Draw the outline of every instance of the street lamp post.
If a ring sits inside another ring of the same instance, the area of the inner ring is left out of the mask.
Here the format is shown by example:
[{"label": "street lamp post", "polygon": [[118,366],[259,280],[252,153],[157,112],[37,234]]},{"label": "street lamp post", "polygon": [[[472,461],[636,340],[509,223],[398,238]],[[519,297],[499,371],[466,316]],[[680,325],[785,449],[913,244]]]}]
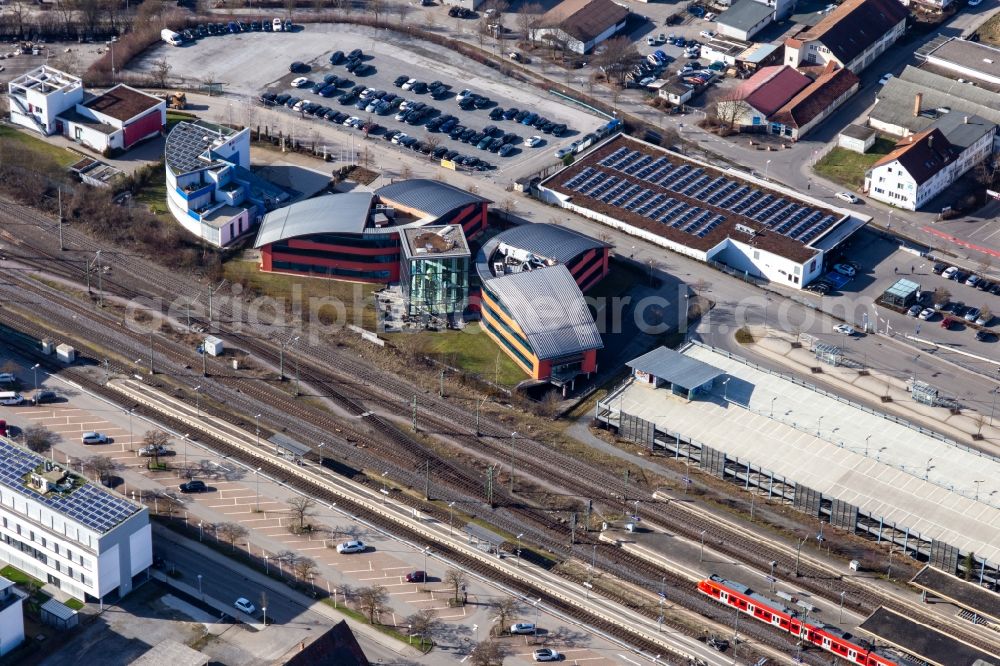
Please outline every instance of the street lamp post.
[{"label": "street lamp post", "polygon": [[255,471],[256,489],[256,512],[260,513],[259,500],[259,484],[260,472],[262,468],[258,467]]},{"label": "street lamp post", "polygon": [[201,385],[197,385],[193,390],[196,395],[196,414],[197,418],[200,418],[200,391],[202,387]]},{"label": "street lamp post", "polygon": [[449,536],[453,536],[453,510],[455,503],[454,501],[448,503],[449,511]]},{"label": "street lamp post", "polygon": [[997,393],[1000,392],[1000,387],[996,387],[990,392],[993,396],[992,400],[992,404],[989,424],[993,427],[993,419],[995,411]]},{"label": "street lamp post", "polygon": [[843,618],[844,598],[846,594],[846,591],[842,591],[840,594],[840,604],[839,619],[839,623],[843,623]]},{"label": "street lamp post", "polygon": [[517,433],[516,431],[511,433],[511,445],[510,468],[510,493],[513,494],[514,492],[514,462],[515,440]]},{"label": "street lamp post", "polygon": [[772,161],[772,160],[769,159],[766,161],[764,175],[764,180],[768,180],[768,173],[769,167]]},{"label": "street lamp post", "polygon": [[199,521],[198,525],[199,529],[199,541],[201,542],[203,539],[203,522]]},{"label": "street lamp post", "polygon": [[820,436],[821,432],[821,426],[823,418],[823,414],[818,417],[817,432],[817,436]]},{"label": "street lamp post", "polygon": [[33,373],[34,377],[34,389],[37,393],[38,389],[37,370],[40,366],[37,362],[32,368]]},{"label": "street lamp post", "polygon": [[777,396],[773,396],[771,400],[771,408],[770,412],[771,412],[770,416],[773,420],[774,414],[774,404],[777,399]]},{"label": "street lamp post", "polygon": [[520,566],[520,555],[521,549],[520,544],[520,540],[523,536],[523,533],[521,533],[516,536],[516,558],[517,558],[516,562],[518,567]]},{"label": "street lamp post", "polygon": [[867,434],[865,441],[866,441],[865,450],[865,456],[868,457],[869,451],[869,447],[870,439],[872,435],[870,433],[868,436]]},{"label": "street lamp post", "polygon": [[800,554],[801,548],[807,538],[803,537],[798,543],[796,553],[795,574],[796,578],[800,576],[799,563],[800,565]]},{"label": "street lamp post", "polygon": [[260,437],[259,418],[261,417],[261,413],[254,416],[255,420],[256,438],[256,445],[259,449],[260,443]]},{"label": "street lamp post", "polygon": [[777,562],[772,560],[770,563],[770,582],[771,592],[774,593],[775,581],[775,569]]},{"label": "street lamp post", "polygon": [[198,573],[197,577],[198,583],[199,596],[204,600],[204,598],[202,590],[202,575]]}]

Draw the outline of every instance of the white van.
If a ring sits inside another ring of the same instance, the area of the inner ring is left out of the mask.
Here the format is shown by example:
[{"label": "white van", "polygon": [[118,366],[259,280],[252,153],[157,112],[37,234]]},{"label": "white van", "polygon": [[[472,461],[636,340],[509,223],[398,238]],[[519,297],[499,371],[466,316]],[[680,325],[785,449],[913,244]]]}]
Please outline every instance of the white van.
[{"label": "white van", "polygon": [[274,32],[278,32],[282,31],[283,23],[281,18],[274,18],[272,22],[272,27]]},{"label": "white van", "polygon": [[167,28],[161,30],[161,39],[165,42],[173,46],[180,46],[183,42],[183,38],[177,33]]},{"label": "white van", "polygon": [[0,405],[7,406],[14,406],[22,404],[24,402],[24,398],[18,393],[14,391],[7,391],[3,392],[0,392]]}]

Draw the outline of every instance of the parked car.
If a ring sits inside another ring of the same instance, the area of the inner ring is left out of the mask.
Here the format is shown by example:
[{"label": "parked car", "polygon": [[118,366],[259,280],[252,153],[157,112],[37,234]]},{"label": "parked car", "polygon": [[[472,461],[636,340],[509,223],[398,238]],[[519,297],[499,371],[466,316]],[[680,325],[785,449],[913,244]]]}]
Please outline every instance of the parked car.
[{"label": "parked car", "polygon": [[272,22],[272,28],[274,32],[278,32],[282,31],[283,23],[282,18],[274,18]]},{"label": "parked car", "polygon": [[715,37],[716,33],[710,30],[703,30],[699,33],[702,38],[711,39]]},{"label": "parked car", "polygon": [[941,272],[941,276],[946,279],[954,279],[959,270],[956,266],[949,266]]},{"label": "parked car", "polygon": [[11,384],[17,381],[15,374],[8,372],[0,373],[0,383]]},{"label": "parked car", "polygon": [[987,310],[983,309],[977,317],[974,323],[979,326],[987,326],[991,323],[993,318],[991,313]]},{"label": "parked car", "polygon": [[336,549],[339,554],[348,554],[364,552],[367,546],[361,540],[351,540],[337,545]]},{"label": "parked car", "polygon": [[241,597],[234,602],[234,607],[246,614],[251,615],[255,613],[256,609],[254,604],[245,598]]},{"label": "parked car", "polygon": [[844,263],[838,263],[833,266],[833,270],[842,275],[849,277],[854,277],[857,271],[854,267],[848,264]]},{"label": "parked car", "polygon": [[533,651],[532,657],[535,662],[544,662],[559,661],[563,658],[562,654],[549,648],[538,648]]},{"label": "parked car", "polygon": [[519,622],[511,625],[510,628],[510,633],[516,635],[534,634],[536,631],[535,623]]},{"label": "parked car", "polygon": [[979,330],[976,334],[976,340],[982,342],[995,342],[997,339],[997,335],[989,331]]},{"label": "parked car", "polygon": [[951,317],[944,317],[939,325],[946,330],[950,330],[957,321]]},{"label": "parked car", "polygon": [[922,309],[920,305],[912,305],[907,311],[907,315],[913,317],[917,317],[920,313]]},{"label": "parked car", "polygon": [[203,481],[195,479],[180,484],[179,488],[182,493],[199,493],[207,491],[207,486]]},{"label": "parked car", "polygon": [[965,282],[966,285],[974,287],[978,284],[981,279],[978,275],[973,274],[968,277]]},{"label": "parked car", "polygon": [[301,73],[309,71],[309,66],[299,61],[293,61],[289,66],[289,71],[293,73]]},{"label": "parked car", "polygon": [[883,86],[889,82],[894,76],[892,73],[886,73],[879,79],[878,84],[879,86]]},{"label": "parked car", "polygon": [[310,84],[309,78],[299,76],[301,77],[297,77],[291,81],[291,86],[295,88],[302,88]]},{"label": "parked car", "polygon": [[994,284],[992,281],[985,279],[980,279],[980,281],[976,284],[976,288],[980,290],[985,292],[989,292],[993,288]]},{"label": "parked car", "polygon": [[860,199],[856,196],[848,192],[837,192],[834,196],[844,201],[852,204],[857,203]]},{"label": "parked car", "polygon": [[856,333],[855,329],[851,326],[847,324],[841,324],[837,326],[833,329],[837,332],[847,336],[852,336]]},{"label": "parked car", "polygon": [[936,262],[933,266],[932,270],[934,274],[941,275],[945,270],[948,266],[945,264],[940,262]]},{"label": "parked car", "polygon": [[87,445],[104,444],[109,442],[109,438],[104,434],[97,432],[85,432],[81,437],[82,444]]},{"label": "parked car", "polygon": [[979,308],[971,307],[965,312],[964,316],[965,321],[974,322],[979,318],[981,311]]},{"label": "parked car", "polygon": [[162,445],[150,445],[139,448],[138,455],[142,457],[150,457],[166,455],[168,453],[168,449]]},{"label": "parked car", "polygon": [[405,580],[410,583],[423,582],[427,582],[427,575],[425,571],[416,570],[408,573],[405,576]]},{"label": "parked car", "polygon": [[533,136],[524,140],[524,145],[528,147],[535,147],[541,144],[543,140],[541,136]]},{"label": "parked car", "polygon": [[922,320],[928,320],[934,316],[936,310],[929,308],[925,308],[919,313],[918,318]]}]

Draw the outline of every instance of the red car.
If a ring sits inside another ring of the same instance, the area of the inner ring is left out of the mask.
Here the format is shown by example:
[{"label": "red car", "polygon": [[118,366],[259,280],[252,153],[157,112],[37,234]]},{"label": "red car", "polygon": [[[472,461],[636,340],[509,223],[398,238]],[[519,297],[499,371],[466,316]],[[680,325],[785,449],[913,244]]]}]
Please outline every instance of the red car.
[{"label": "red car", "polygon": [[952,325],[957,321],[950,317],[946,317],[941,321],[940,325],[942,328],[950,330]]},{"label": "red car", "polygon": [[419,571],[413,571],[406,574],[405,577],[406,582],[413,583],[422,582],[426,582],[427,577],[426,572],[417,570]]}]

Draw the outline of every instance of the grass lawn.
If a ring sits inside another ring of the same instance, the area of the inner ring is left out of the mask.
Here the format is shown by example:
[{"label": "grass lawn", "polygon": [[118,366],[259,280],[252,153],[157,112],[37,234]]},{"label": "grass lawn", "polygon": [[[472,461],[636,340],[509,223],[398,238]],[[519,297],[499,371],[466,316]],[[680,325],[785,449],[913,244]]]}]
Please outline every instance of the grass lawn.
[{"label": "grass lawn", "polygon": [[405,333],[397,333],[386,336],[396,344],[411,345],[423,351],[426,355],[470,373],[480,375],[484,380],[493,381],[504,386],[513,386],[527,377],[523,370],[481,329],[478,323],[471,323],[462,331],[449,331]]},{"label": "grass lawn", "polygon": [[81,156],[64,148],[50,143],[38,137],[11,127],[0,126],[0,139],[18,144],[24,150],[49,156],[53,159],[62,167],[68,167],[80,160]]},{"label": "grass lawn", "polygon": [[167,133],[175,125],[179,122],[192,120],[197,118],[197,116],[186,112],[174,109],[168,109],[166,113],[167,123]]},{"label": "grass lawn", "polygon": [[279,299],[290,305],[295,294],[301,303],[302,316],[310,319],[314,317],[325,324],[355,324],[372,330],[375,325],[375,315],[371,294],[382,285],[347,282],[323,278],[316,278],[260,272],[256,261],[232,260],[224,265],[224,276],[232,282],[243,285],[245,292],[253,292]]},{"label": "grass lawn", "polygon": [[833,148],[816,163],[814,171],[828,179],[848,186],[853,190],[859,189],[864,183],[865,172],[878,160],[889,153],[896,146],[893,141],[883,138],[877,138],[871,150],[865,154],[861,154],[838,147]]},{"label": "grass lawn", "polygon": [[151,212],[157,215],[165,215],[169,213],[166,202],[166,194],[165,167],[161,164],[157,171],[146,185],[139,191],[135,197],[136,203],[146,205]]},{"label": "grass lawn", "polygon": [[976,32],[980,37],[981,41],[989,43],[996,46],[1000,46],[1000,14],[996,14],[982,24]]},{"label": "grass lawn", "polygon": [[39,588],[44,584],[39,580],[12,566],[9,565],[0,570],[0,575],[19,585],[26,585],[33,581],[34,581]]},{"label": "grass lawn", "polygon": [[81,610],[85,607],[84,603],[74,598],[71,598],[64,602],[64,605],[72,609],[77,611]]}]

